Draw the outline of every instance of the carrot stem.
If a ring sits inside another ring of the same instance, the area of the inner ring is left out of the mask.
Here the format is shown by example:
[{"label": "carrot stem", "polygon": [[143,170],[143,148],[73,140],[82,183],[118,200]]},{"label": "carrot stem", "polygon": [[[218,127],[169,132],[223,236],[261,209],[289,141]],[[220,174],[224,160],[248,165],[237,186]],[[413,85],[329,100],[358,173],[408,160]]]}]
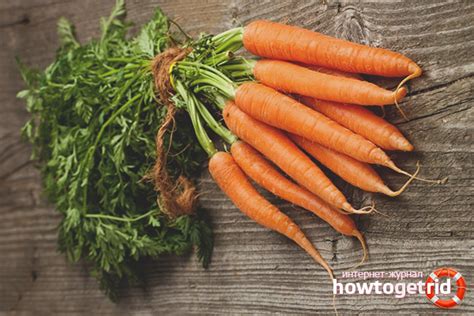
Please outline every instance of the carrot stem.
[{"label": "carrot stem", "polygon": [[[179,61],[174,68],[179,72],[183,72],[191,77],[197,77],[191,83],[192,86],[198,86],[195,92],[199,91],[213,88],[218,90],[221,93],[228,99],[232,99],[235,97],[235,93],[236,87],[232,80],[228,78],[221,72],[212,67],[197,62]],[[174,71],[174,76],[177,76]]]},{"label": "carrot stem", "polygon": [[212,130],[218,135],[222,137],[225,142],[231,144],[237,140],[237,137],[231,133],[228,129],[218,122],[216,120],[202,102],[200,102],[193,94],[193,98],[197,107],[197,109],[201,116],[204,120],[208,127]]},{"label": "carrot stem", "polygon": [[180,80],[175,80],[175,86],[176,92],[182,97],[186,106],[185,108],[189,114],[197,139],[201,146],[206,152],[211,158],[217,151],[212,141],[207,134],[200,118],[196,103],[197,101],[194,95],[189,92],[184,86]]},{"label": "carrot stem", "polygon": [[233,58],[233,54],[231,50],[229,50],[214,55],[203,63],[206,65],[211,66],[219,66],[219,64],[226,62]]},{"label": "carrot stem", "polygon": [[222,66],[221,69],[225,71],[244,71],[251,75],[252,73],[253,75],[253,69],[257,61],[258,60],[253,59],[249,59],[241,57],[240,62],[232,64]]},{"label": "carrot stem", "polygon": [[226,50],[230,50],[234,51],[240,49],[243,45],[242,41],[244,28],[242,27],[237,27],[221,33],[212,37],[212,41],[215,45],[214,52],[219,53]]}]

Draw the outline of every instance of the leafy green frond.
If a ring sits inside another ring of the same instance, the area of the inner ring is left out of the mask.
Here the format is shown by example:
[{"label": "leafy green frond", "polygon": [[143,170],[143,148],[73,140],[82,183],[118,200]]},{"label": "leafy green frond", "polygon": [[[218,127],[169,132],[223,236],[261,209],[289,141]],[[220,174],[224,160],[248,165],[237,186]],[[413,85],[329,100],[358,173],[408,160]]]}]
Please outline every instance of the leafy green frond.
[{"label": "leafy green frond", "polygon": [[73,47],[74,48],[78,47],[80,45],[76,38],[75,38],[73,25],[67,19],[63,17],[61,17],[58,21],[57,26],[57,30],[60,42],[60,45],[65,48]]},{"label": "leafy green frond", "polygon": [[204,268],[207,268],[210,262],[212,254],[214,242],[212,230],[207,222],[203,219],[201,220],[196,220],[194,223],[192,231],[191,229],[190,237],[193,243],[196,247],[197,255],[198,259],[202,262]]},{"label": "leafy green frond", "polygon": [[[134,39],[126,40],[127,23],[122,20],[125,14],[124,1],[118,1],[110,17],[102,21],[102,36],[100,41],[93,41],[79,45],[74,37],[73,26],[63,18],[57,25],[62,47],[58,50],[54,62],[41,72],[31,70],[18,61],[19,69],[27,88],[17,94],[25,101],[31,118],[23,129],[23,134],[32,144],[34,156],[40,165],[45,194],[63,216],[58,231],[59,248],[73,262],[85,259],[92,267],[92,273],[96,276],[105,292],[114,297],[118,285],[137,278],[140,260],[145,257],[157,257],[165,253],[182,254],[194,245],[198,246],[198,254],[205,263],[210,254],[210,228],[197,216],[185,216],[178,225],[167,220],[157,204],[153,185],[144,181],[155,160],[155,137],[167,110],[155,101],[152,75],[149,68],[150,59],[168,46],[168,21],[161,11],[157,11],[152,19]],[[187,116],[178,114],[176,121],[180,127],[167,142],[166,146],[170,148],[169,169],[173,176],[198,174],[202,161],[207,157],[197,143]]]},{"label": "leafy green frond", "polygon": [[101,34],[100,43],[105,45],[105,42],[118,35],[123,37],[125,34],[126,25],[122,22],[126,14],[125,4],[125,0],[116,0],[115,6],[114,6],[110,15],[108,18],[101,18],[100,25],[101,23]]},{"label": "leafy green frond", "polygon": [[[20,58],[16,57],[15,59],[22,78],[29,89],[34,88],[34,87],[38,80],[40,75],[39,72],[33,69],[27,67],[20,59]],[[26,96],[26,92],[22,91],[18,93],[18,97],[20,98],[24,98]]]},{"label": "leafy green frond", "polygon": [[137,47],[137,53],[146,55],[150,58],[163,51],[168,41],[169,23],[167,18],[162,11],[158,7],[155,12],[151,20],[146,24],[142,28],[135,40]]}]

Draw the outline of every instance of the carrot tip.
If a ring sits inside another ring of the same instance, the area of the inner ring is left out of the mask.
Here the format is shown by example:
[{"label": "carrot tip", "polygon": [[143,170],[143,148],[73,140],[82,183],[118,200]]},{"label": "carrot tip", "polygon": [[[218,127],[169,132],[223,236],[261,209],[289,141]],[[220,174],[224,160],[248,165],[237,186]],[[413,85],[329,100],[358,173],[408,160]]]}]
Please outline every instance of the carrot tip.
[{"label": "carrot tip", "polygon": [[351,268],[352,269],[354,269],[360,266],[367,260],[368,256],[368,249],[364,238],[361,232],[356,229],[353,230],[352,235],[358,239],[361,245],[363,252],[363,256],[360,262]]},{"label": "carrot tip", "polygon": [[[389,164],[388,167],[397,172],[401,174],[403,174],[419,181],[436,184],[444,184],[448,181],[448,177],[447,177],[440,179],[432,180],[434,179],[428,179],[417,177],[416,171],[415,174],[411,174],[399,168],[395,165],[392,163],[393,164]],[[417,168],[419,168],[419,162],[417,162]]]},{"label": "carrot tip", "polygon": [[408,123],[409,119],[400,106],[396,97],[395,98],[395,105],[399,112],[405,120],[406,121],[407,121]]},{"label": "carrot tip", "polygon": [[381,215],[387,217],[391,217],[389,215],[374,208],[373,212],[374,212]]},{"label": "carrot tip", "polygon": [[385,118],[386,114],[386,111],[384,106],[380,106],[382,111],[382,113],[381,118]]},{"label": "carrot tip", "polygon": [[328,272],[331,279],[332,280],[336,279],[335,278],[333,272],[330,268],[327,268],[326,271]]},{"label": "carrot tip", "polygon": [[395,93],[395,97],[397,101],[399,101],[405,97],[408,91],[407,90],[405,87],[402,87],[400,88],[393,93]]},{"label": "carrot tip", "polygon": [[399,148],[404,151],[412,151],[414,150],[414,146],[407,140],[406,139],[402,139],[399,143]]},{"label": "carrot tip", "polygon": [[344,211],[350,214],[369,214],[375,211],[378,212],[375,208],[375,204],[373,201],[372,205],[363,207],[359,209],[354,209],[348,202],[344,203],[343,208]]},{"label": "carrot tip", "polygon": [[333,308],[336,316],[337,316],[339,315],[336,307],[336,295],[337,294],[333,293]]},{"label": "carrot tip", "polygon": [[392,146],[394,150],[399,150],[407,152],[410,152],[414,150],[415,148],[406,138],[402,137],[403,138],[399,138],[392,140],[391,141],[391,146]]},{"label": "carrot tip", "polygon": [[399,101],[405,96],[407,92],[406,88],[402,87],[406,82],[412,79],[420,76],[422,72],[421,68],[417,65],[413,63],[413,67],[409,66],[413,71],[413,73],[408,76],[401,81],[396,88],[394,94],[394,102],[396,106],[400,113],[406,121],[409,121],[408,117],[405,114],[399,105],[398,102]]},{"label": "carrot tip", "polygon": [[404,192],[404,191],[408,186],[416,177],[418,174],[420,170],[420,165],[421,164],[417,163],[417,168],[415,172],[406,182],[400,189],[396,191],[392,191],[386,187],[386,191],[383,193],[389,196],[394,197],[399,195]]},{"label": "carrot tip", "polygon": [[448,177],[446,177],[444,178],[439,180],[439,184],[446,184],[448,181]]},{"label": "carrot tip", "polygon": [[409,67],[410,72],[412,72],[411,79],[421,76],[422,72],[422,69],[414,62],[410,64]]}]

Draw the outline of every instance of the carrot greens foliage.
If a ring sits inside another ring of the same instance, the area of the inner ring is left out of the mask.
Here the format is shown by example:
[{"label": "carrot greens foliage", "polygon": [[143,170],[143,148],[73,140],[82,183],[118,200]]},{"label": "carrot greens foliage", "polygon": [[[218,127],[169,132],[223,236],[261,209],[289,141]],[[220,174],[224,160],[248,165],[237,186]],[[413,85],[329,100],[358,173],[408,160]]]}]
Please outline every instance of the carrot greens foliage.
[{"label": "carrot greens foliage", "polygon": [[[134,38],[127,38],[129,24],[123,20],[125,13],[124,2],[119,0],[108,18],[102,19],[100,39],[81,44],[75,39],[72,25],[65,19],[60,20],[58,26],[60,45],[54,62],[43,71],[32,70],[19,63],[27,89],[19,92],[18,97],[24,99],[33,118],[23,127],[23,135],[33,144],[33,157],[37,160],[41,170],[46,194],[63,216],[58,229],[59,248],[73,263],[84,258],[106,292],[115,299],[118,284],[139,280],[139,259],[146,257],[155,258],[165,253],[182,254],[195,245],[199,259],[207,266],[213,245],[211,230],[201,214],[184,216],[169,220],[160,209],[152,184],[143,180],[155,161],[155,137],[166,112],[165,108],[156,100],[149,60],[165,49],[170,41],[169,21],[159,9]],[[171,141],[168,163],[169,171],[175,176],[183,175],[195,176],[206,156],[196,140],[189,118],[185,115],[177,116],[177,128]]]}]

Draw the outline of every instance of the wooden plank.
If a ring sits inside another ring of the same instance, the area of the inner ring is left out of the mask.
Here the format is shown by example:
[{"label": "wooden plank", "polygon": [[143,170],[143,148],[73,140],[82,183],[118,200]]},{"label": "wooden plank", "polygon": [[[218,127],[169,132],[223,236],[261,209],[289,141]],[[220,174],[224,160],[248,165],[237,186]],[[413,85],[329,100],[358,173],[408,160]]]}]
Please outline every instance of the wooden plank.
[{"label": "wooden plank", "polygon": [[[211,215],[216,237],[216,245],[212,264],[208,270],[201,269],[192,255],[181,258],[167,256],[156,262],[146,262],[142,265],[148,279],[144,287],[122,288],[120,302],[114,305],[105,298],[83,264],[70,265],[56,250],[56,225],[61,217],[42,199],[39,175],[29,160],[30,147],[19,140],[19,129],[28,117],[23,104],[15,98],[15,93],[23,87],[12,57],[19,55],[28,64],[44,67],[52,60],[57,43],[55,25],[59,16],[66,16],[76,24],[80,39],[85,41],[98,35],[98,18],[108,14],[112,1],[81,1],[25,0],[21,2],[8,1],[0,4],[0,67],[0,271],[0,313],[13,314],[153,314],[294,313],[329,314],[333,308],[330,284],[325,273],[289,241],[256,225],[237,210],[215,186],[205,170],[199,185],[205,194],[200,203]],[[357,205],[373,198],[388,216],[356,216],[359,227],[367,236],[371,257],[369,262],[359,269],[366,271],[416,270],[427,273],[440,266],[447,265],[458,268],[468,281],[474,279],[473,153],[472,140],[474,69],[474,34],[473,30],[474,2],[419,1],[415,3],[367,2],[271,1],[148,1],[127,1],[129,18],[139,24],[148,20],[154,7],[159,5],[193,34],[203,31],[216,32],[259,18],[285,21],[339,37],[403,52],[421,64],[426,74],[410,84],[411,93],[402,106],[412,121],[403,123],[394,109],[389,109],[388,118],[396,123],[417,147],[417,153],[392,155],[402,167],[413,171],[417,160],[422,161],[422,176],[435,178],[449,175],[449,182],[442,187],[418,182],[414,183],[404,195],[396,199],[364,194],[335,179],[337,183]],[[359,244],[337,234],[317,218],[265,194],[297,222],[335,268],[336,277],[357,263],[361,253]],[[439,312],[421,296],[399,299],[375,295],[371,296],[338,296],[338,311],[349,314],[378,314],[388,311],[406,314]],[[462,306],[453,312],[459,314],[472,314],[474,308],[472,291],[468,291]],[[379,170],[392,188],[400,186],[405,179],[385,170]],[[397,81],[370,78],[383,85],[393,87]]]}]

